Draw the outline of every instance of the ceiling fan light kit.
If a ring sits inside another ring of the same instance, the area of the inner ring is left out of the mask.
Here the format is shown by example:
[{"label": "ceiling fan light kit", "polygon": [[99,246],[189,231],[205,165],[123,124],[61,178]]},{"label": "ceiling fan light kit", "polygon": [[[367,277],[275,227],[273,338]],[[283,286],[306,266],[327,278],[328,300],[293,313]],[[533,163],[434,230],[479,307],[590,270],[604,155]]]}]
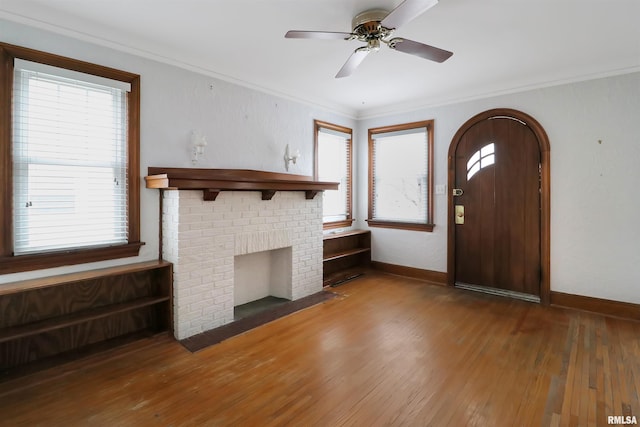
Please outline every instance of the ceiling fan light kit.
[{"label": "ceiling fan light kit", "polygon": [[293,30],[286,33],[284,38],[300,38],[332,40],[331,39],[355,40],[366,43],[366,46],[362,46],[356,49],[335,77],[340,78],[351,75],[369,53],[378,51],[382,43],[395,50],[437,62],[442,63],[454,54],[452,52],[418,42],[397,37],[390,39],[394,31],[400,26],[415,18],[437,4],[438,0],[406,0],[390,12],[383,9],[374,9],[365,11],[355,16],[352,21],[352,33],[309,31],[303,31]]}]

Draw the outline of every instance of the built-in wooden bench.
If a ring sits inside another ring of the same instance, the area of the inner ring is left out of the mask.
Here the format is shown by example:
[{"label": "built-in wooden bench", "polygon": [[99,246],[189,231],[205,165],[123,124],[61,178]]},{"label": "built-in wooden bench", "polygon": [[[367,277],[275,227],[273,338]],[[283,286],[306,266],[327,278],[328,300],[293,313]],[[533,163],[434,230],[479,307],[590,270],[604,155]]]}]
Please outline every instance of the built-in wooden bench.
[{"label": "built-in wooden bench", "polygon": [[25,370],[35,364],[48,365],[107,348],[164,331],[170,331],[172,324],[172,264],[164,261],[151,261],[102,269],[17,282],[0,285],[0,380],[13,376],[16,371]]}]

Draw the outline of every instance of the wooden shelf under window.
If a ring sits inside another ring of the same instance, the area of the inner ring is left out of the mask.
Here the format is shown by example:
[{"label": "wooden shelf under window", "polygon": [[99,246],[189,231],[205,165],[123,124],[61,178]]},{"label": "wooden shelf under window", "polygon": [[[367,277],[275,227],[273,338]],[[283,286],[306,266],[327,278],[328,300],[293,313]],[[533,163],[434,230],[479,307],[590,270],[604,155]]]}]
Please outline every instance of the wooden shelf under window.
[{"label": "wooden shelf under window", "polygon": [[350,230],[345,232],[326,234],[323,238],[323,280],[324,286],[331,286],[362,275],[369,268],[371,261],[371,246],[370,231],[366,230]]},{"label": "wooden shelf under window", "polygon": [[87,322],[153,305],[170,300],[168,296],[162,297],[151,297],[141,298],[128,302],[118,304],[114,304],[67,315],[14,327],[7,328],[0,330],[0,343],[43,333]]},{"label": "wooden shelf under window", "polygon": [[323,258],[323,261],[330,261],[350,257],[354,255],[366,252],[370,252],[370,248],[355,248],[333,253]]},{"label": "wooden shelf under window", "polygon": [[31,370],[32,365],[52,366],[50,361],[60,362],[86,352],[90,348],[108,348],[122,342],[121,337],[146,336],[172,330],[172,264],[164,261],[152,261],[128,265],[12,283],[0,286],[0,357],[0,381]]}]

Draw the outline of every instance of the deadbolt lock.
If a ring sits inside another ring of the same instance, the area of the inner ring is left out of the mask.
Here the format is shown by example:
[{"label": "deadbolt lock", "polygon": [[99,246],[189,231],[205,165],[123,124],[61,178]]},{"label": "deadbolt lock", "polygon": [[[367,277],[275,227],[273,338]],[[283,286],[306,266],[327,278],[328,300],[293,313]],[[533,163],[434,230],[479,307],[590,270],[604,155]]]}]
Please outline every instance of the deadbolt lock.
[{"label": "deadbolt lock", "polygon": [[455,224],[464,224],[464,206],[462,205],[455,205],[454,211],[455,219]]},{"label": "deadbolt lock", "polygon": [[453,192],[453,196],[462,196],[464,192],[462,191],[464,190],[457,188],[455,188],[451,191]]}]

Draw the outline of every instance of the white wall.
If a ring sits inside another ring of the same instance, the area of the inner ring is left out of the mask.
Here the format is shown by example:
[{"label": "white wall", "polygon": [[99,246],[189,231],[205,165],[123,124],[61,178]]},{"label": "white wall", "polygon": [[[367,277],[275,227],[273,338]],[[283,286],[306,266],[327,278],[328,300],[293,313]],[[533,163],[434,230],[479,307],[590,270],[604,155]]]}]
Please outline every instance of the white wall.
[{"label": "white wall", "polygon": [[[494,108],[513,108],[532,115],[544,128],[549,136],[551,149],[551,290],[556,291],[622,301],[640,303],[640,227],[635,216],[640,210],[640,199],[637,194],[640,177],[640,139],[638,128],[640,117],[640,72],[626,75],[552,87],[485,99],[425,109],[397,115],[359,121],[356,134],[359,182],[367,182],[367,128],[430,119],[435,119],[434,184],[447,184],[447,154],[452,138],[460,126],[475,114]],[[374,260],[442,272],[446,272],[447,242],[446,230],[447,200],[446,195],[435,195],[435,226],[433,233],[372,228],[372,251]],[[359,191],[357,205],[358,227],[366,227],[367,193]]]},{"label": "white wall", "polygon": [[158,191],[144,188],[143,178],[149,166],[180,167],[192,167],[188,143],[191,131],[196,130],[204,134],[208,141],[204,158],[196,166],[206,168],[236,168],[286,172],[283,158],[287,144],[300,150],[302,157],[288,172],[296,174],[312,175],[313,159],[313,120],[317,119],[351,127],[355,125],[354,120],[314,107],[243,87],[205,75],[137,56],[4,20],[0,20],[0,41],[53,53],[141,74],[141,240],[146,242],[137,258],[110,261],[23,273],[0,275],[0,283],[153,259],[158,257]]}]

